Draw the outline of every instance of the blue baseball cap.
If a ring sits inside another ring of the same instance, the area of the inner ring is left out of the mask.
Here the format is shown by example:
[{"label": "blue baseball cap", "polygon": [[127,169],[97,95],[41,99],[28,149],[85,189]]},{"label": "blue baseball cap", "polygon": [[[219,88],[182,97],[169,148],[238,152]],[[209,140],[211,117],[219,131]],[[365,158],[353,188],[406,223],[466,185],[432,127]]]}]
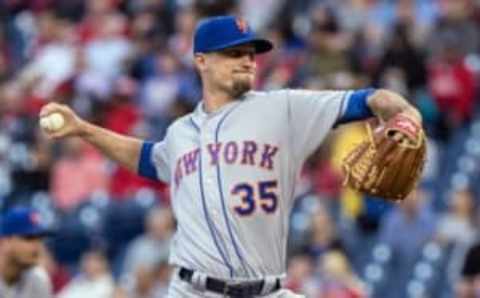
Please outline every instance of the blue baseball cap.
[{"label": "blue baseball cap", "polygon": [[41,237],[51,235],[51,231],[47,228],[38,212],[30,208],[24,207],[17,207],[9,210],[3,215],[0,221],[0,237],[19,236],[36,236]]},{"label": "blue baseball cap", "polygon": [[273,44],[269,40],[258,38],[255,34],[249,27],[246,21],[240,18],[232,16],[218,16],[203,19],[197,25],[194,36],[194,53],[206,53],[221,50],[232,47],[245,44],[253,44],[256,52],[258,54],[267,52],[273,49]]}]

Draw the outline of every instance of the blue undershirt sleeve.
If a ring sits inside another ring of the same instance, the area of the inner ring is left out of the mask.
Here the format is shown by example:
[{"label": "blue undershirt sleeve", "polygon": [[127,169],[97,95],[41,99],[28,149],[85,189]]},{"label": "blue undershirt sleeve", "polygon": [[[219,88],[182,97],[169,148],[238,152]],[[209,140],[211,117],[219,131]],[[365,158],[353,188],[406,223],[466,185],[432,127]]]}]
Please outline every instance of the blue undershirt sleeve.
[{"label": "blue undershirt sleeve", "polygon": [[141,176],[152,179],[157,180],[158,180],[158,178],[157,171],[153,162],[153,152],[154,143],[150,142],[144,142],[142,146],[139,160],[138,169],[138,174]]},{"label": "blue undershirt sleeve", "polygon": [[337,121],[336,125],[350,122],[354,121],[363,120],[374,116],[368,104],[368,97],[377,90],[370,88],[368,89],[363,89],[357,90],[351,93],[349,97],[345,99],[348,102],[344,103],[344,108],[340,116]]}]

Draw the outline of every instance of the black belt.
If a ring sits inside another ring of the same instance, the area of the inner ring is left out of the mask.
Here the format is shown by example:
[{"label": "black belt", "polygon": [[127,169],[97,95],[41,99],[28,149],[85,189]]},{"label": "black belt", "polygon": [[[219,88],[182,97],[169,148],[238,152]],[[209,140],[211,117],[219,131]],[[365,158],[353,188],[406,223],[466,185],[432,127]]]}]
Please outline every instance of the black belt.
[{"label": "black belt", "polygon": [[[234,297],[243,298],[247,298],[252,297],[256,295],[260,295],[262,291],[265,282],[264,280],[254,281],[250,282],[250,281],[243,282],[236,284],[229,284],[225,281],[209,277],[207,277],[206,282],[206,289],[213,292]],[[186,268],[180,268],[179,275],[181,279],[190,283],[191,283],[194,271]],[[271,293],[280,289],[281,287],[280,279],[277,277],[274,288],[269,292]]]}]

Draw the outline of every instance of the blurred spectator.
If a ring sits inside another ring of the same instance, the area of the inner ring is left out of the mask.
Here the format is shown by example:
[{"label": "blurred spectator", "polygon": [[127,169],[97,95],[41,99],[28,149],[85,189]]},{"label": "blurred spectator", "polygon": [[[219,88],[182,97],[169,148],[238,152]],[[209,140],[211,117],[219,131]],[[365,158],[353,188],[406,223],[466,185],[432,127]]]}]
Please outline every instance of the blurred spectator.
[{"label": "blurred spectator", "polygon": [[154,265],[159,263],[168,259],[170,242],[174,231],[174,219],[171,210],[167,208],[156,208],[149,211],[149,212],[145,219],[145,233],[132,241],[128,247],[124,262],[123,271],[124,275],[134,274],[141,267],[150,270]]},{"label": "blurred spectator", "polygon": [[[119,77],[113,85],[113,91],[111,101],[105,104],[102,126],[119,133],[129,135],[147,137],[146,124],[143,118],[143,114],[140,109],[132,100],[137,91],[137,83],[133,79],[126,77]],[[110,171],[110,177],[109,192],[114,199],[128,199],[133,197],[139,189],[146,188],[154,189],[161,192],[164,191],[164,184],[140,177],[134,173],[112,163]]]},{"label": "blurred spectator", "polygon": [[339,27],[338,21],[332,10],[327,7],[322,5],[317,5],[312,12],[312,28],[309,36],[309,49],[307,58],[302,71],[306,76],[316,76],[324,81],[323,89],[334,88],[333,83],[335,75],[339,72],[345,71],[349,69],[347,57],[347,52],[350,42],[349,36],[342,32]]},{"label": "blurred spectator", "polygon": [[47,224],[43,216],[36,210],[26,207],[16,206],[3,213],[0,219],[0,294],[4,297],[27,297],[52,298],[52,289],[51,282],[45,269],[41,263],[42,254],[44,250],[43,238],[51,233]]},{"label": "blurred spectator", "polygon": [[142,0],[128,0],[123,3],[128,15],[136,15],[144,13],[151,13],[155,18],[154,23],[154,29],[156,37],[160,35],[172,35],[175,31],[174,26],[177,16],[177,14],[181,7],[186,6],[186,7],[194,5],[193,3],[188,1],[184,3],[176,1]]},{"label": "blurred spectator", "polygon": [[303,83],[301,78],[298,76],[300,67],[305,64],[305,58],[306,54],[305,49],[305,40],[292,28],[293,24],[293,19],[289,16],[289,12],[287,11],[282,13],[281,17],[272,26],[268,28],[267,36],[275,45],[275,51],[256,57],[257,67],[256,86],[263,89],[275,89],[286,86],[295,86]]},{"label": "blurred spectator", "polygon": [[312,155],[307,161],[303,170],[312,184],[312,188],[314,192],[322,197],[332,200],[338,197],[340,193],[342,181],[341,174],[335,169],[331,159],[330,149],[331,151],[331,143],[327,140],[321,148],[312,154]]},{"label": "blurred spectator", "polygon": [[0,138],[1,142],[0,151],[0,183],[2,187],[0,187],[0,197],[4,197],[14,191],[14,183],[12,173],[14,166],[16,166],[16,162],[23,159],[22,156],[15,155],[11,149],[16,142],[15,138],[18,130],[16,127],[19,120],[15,117],[18,112],[21,98],[19,85],[12,81],[10,82],[6,82],[0,85],[0,99],[1,103],[0,108],[0,123],[1,131]]},{"label": "blurred spectator", "polygon": [[96,24],[98,32],[97,36],[85,45],[86,72],[96,74],[100,77],[106,80],[112,79],[122,71],[122,64],[129,55],[130,47],[130,43],[124,34],[126,30],[126,20],[124,16],[120,14],[111,13],[104,16],[100,23]]},{"label": "blurred spectator", "polygon": [[431,1],[417,0],[413,1],[409,0],[401,0],[396,2],[395,17],[390,26],[395,28],[395,24],[404,24],[411,28],[410,35],[412,42],[417,45],[422,45],[433,27],[439,16],[440,5],[439,1]]},{"label": "blurred spectator", "polygon": [[471,18],[472,10],[472,1],[468,0],[461,0],[451,1],[440,1],[440,16],[431,32],[426,44],[429,48],[433,56],[439,55],[443,51],[453,46],[458,50],[460,55],[464,55],[468,53],[473,53],[479,51],[480,41],[480,34],[478,26],[473,21]]},{"label": "blurred spectator", "polygon": [[97,35],[86,43],[83,53],[82,69],[78,79],[78,85],[82,92],[95,95],[99,99],[107,100],[112,91],[111,86],[115,78],[120,75],[125,68],[127,59],[131,53],[132,49],[130,40],[124,35],[127,25],[125,16],[115,13],[110,13],[103,16],[96,25]]},{"label": "blurred spectator", "polygon": [[12,183],[11,170],[10,164],[8,158],[8,148],[10,144],[10,140],[6,134],[0,134],[0,198],[4,198],[6,196],[11,193],[13,187]]},{"label": "blurred spectator", "polygon": [[172,52],[177,58],[181,60],[183,64],[193,68],[193,34],[196,24],[197,19],[194,11],[190,8],[186,8],[179,11],[176,20],[176,32],[170,37],[169,41],[169,47]]},{"label": "blurred spectator", "polygon": [[98,25],[103,23],[105,16],[106,16],[114,11],[114,5],[116,1],[106,0],[87,0],[83,1],[85,6],[84,10],[84,14],[82,18],[77,26],[77,34],[81,43],[84,44],[96,38],[100,35],[100,31],[102,28]]},{"label": "blurred spectator", "polygon": [[109,271],[108,261],[102,253],[98,251],[89,251],[84,254],[81,261],[81,272],[70,281],[60,292],[57,297],[60,298],[82,298],[86,297],[93,298],[105,298],[113,296],[114,287],[114,283]]},{"label": "blurred spectator", "polygon": [[150,268],[139,266],[132,279],[118,287],[115,294],[114,298],[158,298],[167,297],[168,285],[170,279],[171,269],[166,261],[163,261]]},{"label": "blurred spectator", "polygon": [[427,194],[423,189],[417,189],[410,194],[406,199],[399,204],[398,208],[394,208],[385,218],[380,233],[380,239],[386,244],[390,246],[398,257],[399,262],[403,262],[407,263],[415,260],[419,252],[425,243],[432,238],[433,233],[435,226],[435,218],[429,205]]},{"label": "blurred spectator", "polygon": [[198,0],[193,2],[195,9],[200,17],[212,16],[219,15],[232,14],[237,9],[237,5],[238,1],[233,0],[213,1]]},{"label": "blurred spectator", "polygon": [[[380,84],[378,85],[395,90],[403,94],[407,95],[412,91],[418,88],[422,88],[426,82],[426,72],[425,59],[423,55],[416,47],[412,40],[412,27],[407,24],[397,23],[393,29],[393,31],[390,35],[390,40],[383,55],[380,59],[376,79]],[[395,88],[398,84],[389,83],[387,74],[393,69],[398,69],[401,73],[399,74],[400,79],[404,80],[405,87]]]},{"label": "blurred spectator", "polygon": [[320,258],[326,253],[332,250],[343,250],[344,248],[342,243],[338,236],[335,224],[333,221],[331,216],[326,208],[320,203],[318,209],[311,215],[310,235],[309,239],[303,250],[307,254],[315,261],[320,261]]},{"label": "blurred spectator", "polygon": [[307,255],[297,255],[290,258],[288,262],[288,267],[287,278],[284,283],[285,288],[289,289],[297,293],[302,293],[310,297],[315,297],[312,295],[316,295],[319,287],[319,283],[317,279],[313,276],[314,270],[314,265],[313,261],[311,257]]},{"label": "blurred spectator", "polygon": [[456,286],[456,298],[475,298],[480,297],[480,242],[477,241],[468,251],[464,260],[462,268],[462,275]]},{"label": "blurred spectator", "polygon": [[7,50],[8,43],[7,42],[5,36],[4,30],[0,29],[0,82],[6,81],[11,74],[11,71],[8,59]]},{"label": "blurred spectator", "polygon": [[0,180],[5,187],[2,189],[3,195],[10,194],[13,196],[21,196],[28,192],[41,190],[44,191],[49,191],[49,174],[52,160],[49,149],[50,148],[45,138],[36,127],[36,120],[32,118],[30,109],[24,100],[24,93],[19,83],[14,80],[6,82],[0,86],[0,99],[2,106],[0,109],[0,125],[3,137],[4,155],[2,159],[1,166],[5,171]]},{"label": "blurred spectator", "polygon": [[475,91],[476,87],[474,74],[467,66],[465,62],[465,56],[460,53],[460,48],[456,41],[450,41],[440,52],[438,56],[433,56],[428,67],[428,85],[430,90],[441,113],[440,123],[436,124],[443,128],[442,134],[438,136],[445,140],[456,130],[462,127],[470,121],[474,112]]},{"label": "blurred spectator", "polygon": [[163,139],[168,124],[172,121],[172,112],[176,101],[185,101],[193,104],[199,101],[198,94],[198,83],[192,71],[184,68],[177,57],[171,52],[157,52],[151,61],[155,65],[154,73],[149,77],[145,79],[140,91],[140,105],[144,114],[152,127],[151,135],[156,139]]},{"label": "blurred spectator", "polygon": [[381,37],[376,27],[368,26],[361,30],[359,30],[353,33],[351,37],[352,40],[351,45],[356,45],[348,48],[346,52],[349,62],[349,68],[358,76],[362,77],[363,80],[369,81],[375,72],[381,50]]},{"label": "blurred spectator", "polygon": [[[26,147],[30,150],[27,151],[21,164],[16,164],[16,168],[12,171],[16,192],[22,192],[49,191],[50,176],[49,178],[51,168],[53,161],[50,150],[50,145],[49,143],[39,130],[35,130],[32,139],[33,144]],[[19,146],[29,144],[29,142],[20,142],[16,144]],[[35,125],[34,123],[30,123],[27,125]]]},{"label": "blurred spectator", "polygon": [[40,99],[49,100],[57,86],[74,75],[76,64],[76,51],[73,41],[73,26],[70,22],[55,15],[51,12],[45,10],[38,18],[38,34],[34,48],[34,53],[32,59],[22,70],[19,75],[19,80],[26,86],[34,85],[33,92],[33,96]]},{"label": "blurred spectator", "polygon": [[[429,184],[436,181],[436,179],[439,175],[441,167],[441,162],[440,164],[441,159],[440,150],[442,149],[434,138],[427,138],[427,156],[425,165],[423,170],[422,179],[422,183]],[[426,127],[427,134],[429,133]]]},{"label": "blurred spectator", "polygon": [[133,274],[133,280],[128,283],[121,286],[118,290],[117,288],[115,298],[154,298],[154,288],[155,278],[153,270],[142,266],[138,266]]},{"label": "blurred spectator", "polygon": [[449,210],[440,217],[437,226],[437,233],[439,240],[446,242],[455,243],[466,245],[472,243],[476,236],[476,229],[474,223],[476,212],[475,202],[471,191],[467,189],[458,189],[460,190],[453,191],[449,201]]},{"label": "blurred spectator", "polygon": [[[400,208],[395,208],[384,217],[379,233],[380,241],[390,247],[393,254],[392,259],[394,263],[392,275],[388,277],[396,281],[402,288],[410,272],[425,244],[432,239],[436,223],[436,219],[430,206],[430,202],[427,194],[424,190],[417,188],[404,200],[397,206]],[[401,293],[394,294],[398,297]]]},{"label": "blurred spectator", "polygon": [[274,18],[278,13],[286,1],[284,0],[268,0],[262,1],[248,0],[244,0],[239,3],[239,8],[241,15],[245,16],[245,18],[249,20],[250,26],[257,32],[261,31],[266,27],[271,24]]},{"label": "blurred spectator", "polygon": [[108,189],[108,183],[109,179],[104,158],[82,141],[79,139],[73,138],[66,141],[63,154],[58,159],[55,163],[52,170],[51,188],[54,200],[57,207],[63,209],[70,209],[75,207],[81,202],[87,200],[92,193]]},{"label": "blurred spectator", "polygon": [[135,95],[138,87],[136,81],[128,77],[118,77],[112,85],[113,88],[110,102],[105,105],[104,123],[102,125],[107,128],[121,134],[137,135],[142,135],[142,131],[138,128],[141,125],[142,115],[137,105],[135,105],[132,99]]},{"label": "blurred spectator", "polygon": [[336,8],[336,12],[339,17],[338,19],[341,23],[341,27],[345,30],[349,32],[354,32],[358,31],[362,28],[368,27],[367,22],[372,19],[369,16],[369,12],[373,11],[372,6],[376,5],[374,1],[352,0],[345,1],[339,1],[335,4]]},{"label": "blurred spectator", "polygon": [[472,192],[468,189],[460,189],[452,192],[449,203],[449,209],[440,218],[437,225],[437,234],[438,240],[442,242],[446,246],[452,247],[452,252],[448,264],[448,277],[453,284],[460,276],[463,258],[464,258],[468,248],[472,245],[477,235],[477,230],[475,226],[475,222],[476,208]]},{"label": "blurred spectator", "polygon": [[322,281],[319,295],[314,297],[331,298],[356,298],[367,297],[365,287],[357,276],[353,272],[345,255],[338,251],[331,251],[322,256],[321,263],[321,275]]}]

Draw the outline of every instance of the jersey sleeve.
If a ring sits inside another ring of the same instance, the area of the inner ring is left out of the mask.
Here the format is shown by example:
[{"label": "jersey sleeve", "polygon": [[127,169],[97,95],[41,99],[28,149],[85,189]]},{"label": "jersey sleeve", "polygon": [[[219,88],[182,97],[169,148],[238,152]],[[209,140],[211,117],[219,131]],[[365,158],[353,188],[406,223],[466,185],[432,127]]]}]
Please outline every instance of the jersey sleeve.
[{"label": "jersey sleeve", "polygon": [[155,180],[160,180],[169,183],[170,179],[170,171],[168,154],[167,143],[165,139],[163,141],[156,143],[148,142],[144,142],[142,146],[141,151],[138,168],[138,174],[143,177],[149,178]]},{"label": "jersey sleeve", "polygon": [[344,104],[352,92],[350,91],[324,91],[302,90],[289,90],[287,97],[288,105],[288,111],[289,125],[294,157],[298,159],[303,160],[311,154],[320,144],[324,139],[328,133],[340,118],[344,110]]}]

